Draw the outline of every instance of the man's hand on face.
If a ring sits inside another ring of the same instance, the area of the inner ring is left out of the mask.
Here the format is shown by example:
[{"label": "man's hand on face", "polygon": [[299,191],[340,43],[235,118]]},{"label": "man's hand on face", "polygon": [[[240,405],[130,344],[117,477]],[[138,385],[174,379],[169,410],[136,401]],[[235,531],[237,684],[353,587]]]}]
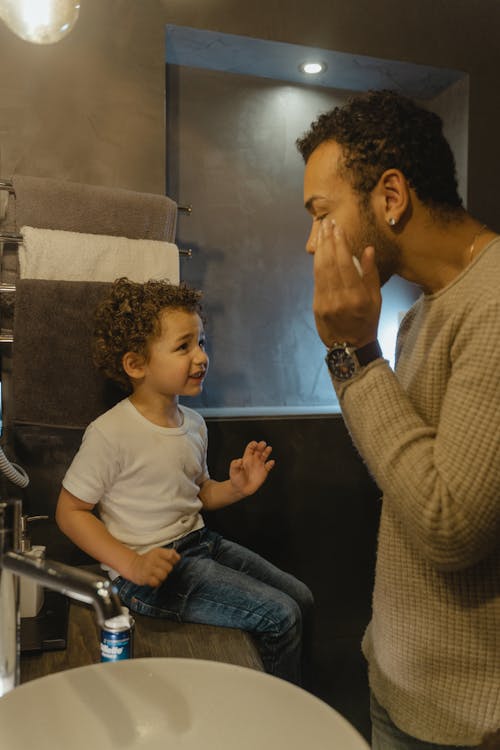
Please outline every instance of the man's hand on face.
[{"label": "man's hand on face", "polygon": [[317,329],[320,337],[327,347],[336,342],[346,342],[357,348],[376,340],[382,300],[379,276],[375,262],[375,250],[370,245],[364,249],[358,264],[353,263],[353,255],[342,229],[329,219],[325,219],[320,227],[316,249],[314,255],[314,276],[315,282],[313,308]]}]

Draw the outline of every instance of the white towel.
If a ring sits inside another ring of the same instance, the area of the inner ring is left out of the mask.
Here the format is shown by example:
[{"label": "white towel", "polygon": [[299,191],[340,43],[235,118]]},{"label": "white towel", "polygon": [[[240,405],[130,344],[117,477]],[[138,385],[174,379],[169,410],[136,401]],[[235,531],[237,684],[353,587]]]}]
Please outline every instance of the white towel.
[{"label": "white towel", "polygon": [[175,244],[160,241],[131,239],[106,235],[97,235],[46,229],[39,229],[26,226],[21,228],[23,243],[19,248],[19,269],[21,278],[75,281],[93,281],[112,282],[117,278],[125,276],[132,280],[140,283],[153,279],[167,279],[173,284],[179,284],[179,251]]},{"label": "white towel", "polygon": [[6,216],[9,199],[9,194],[7,190],[2,189],[0,192],[0,222],[3,221]]}]

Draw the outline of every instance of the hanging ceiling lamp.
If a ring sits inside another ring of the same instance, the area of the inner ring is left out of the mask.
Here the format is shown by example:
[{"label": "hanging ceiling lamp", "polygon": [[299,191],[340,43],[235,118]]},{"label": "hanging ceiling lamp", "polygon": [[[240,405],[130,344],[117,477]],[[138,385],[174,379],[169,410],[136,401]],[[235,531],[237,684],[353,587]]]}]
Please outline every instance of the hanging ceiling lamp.
[{"label": "hanging ceiling lamp", "polygon": [[11,30],[22,39],[37,44],[51,44],[59,41],[68,34],[78,19],[80,4],[77,0],[0,0],[0,17]]}]

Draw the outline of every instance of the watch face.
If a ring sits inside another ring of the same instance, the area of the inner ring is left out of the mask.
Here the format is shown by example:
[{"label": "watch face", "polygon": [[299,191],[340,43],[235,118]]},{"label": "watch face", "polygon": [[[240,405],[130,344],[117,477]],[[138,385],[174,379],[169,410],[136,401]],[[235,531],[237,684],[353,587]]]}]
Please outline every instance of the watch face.
[{"label": "watch face", "polygon": [[354,375],[356,367],[353,357],[342,347],[338,347],[330,350],[327,355],[327,366],[333,377],[339,380],[348,380]]}]

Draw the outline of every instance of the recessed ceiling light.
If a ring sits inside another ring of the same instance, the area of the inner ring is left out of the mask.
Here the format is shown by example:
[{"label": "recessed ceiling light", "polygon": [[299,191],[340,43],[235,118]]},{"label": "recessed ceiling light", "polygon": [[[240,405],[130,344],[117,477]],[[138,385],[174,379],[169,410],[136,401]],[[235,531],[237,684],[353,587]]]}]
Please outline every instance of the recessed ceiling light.
[{"label": "recessed ceiling light", "polygon": [[304,73],[310,75],[316,75],[320,73],[325,71],[327,67],[326,63],[320,62],[306,62],[299,65],[299,70]]}]

